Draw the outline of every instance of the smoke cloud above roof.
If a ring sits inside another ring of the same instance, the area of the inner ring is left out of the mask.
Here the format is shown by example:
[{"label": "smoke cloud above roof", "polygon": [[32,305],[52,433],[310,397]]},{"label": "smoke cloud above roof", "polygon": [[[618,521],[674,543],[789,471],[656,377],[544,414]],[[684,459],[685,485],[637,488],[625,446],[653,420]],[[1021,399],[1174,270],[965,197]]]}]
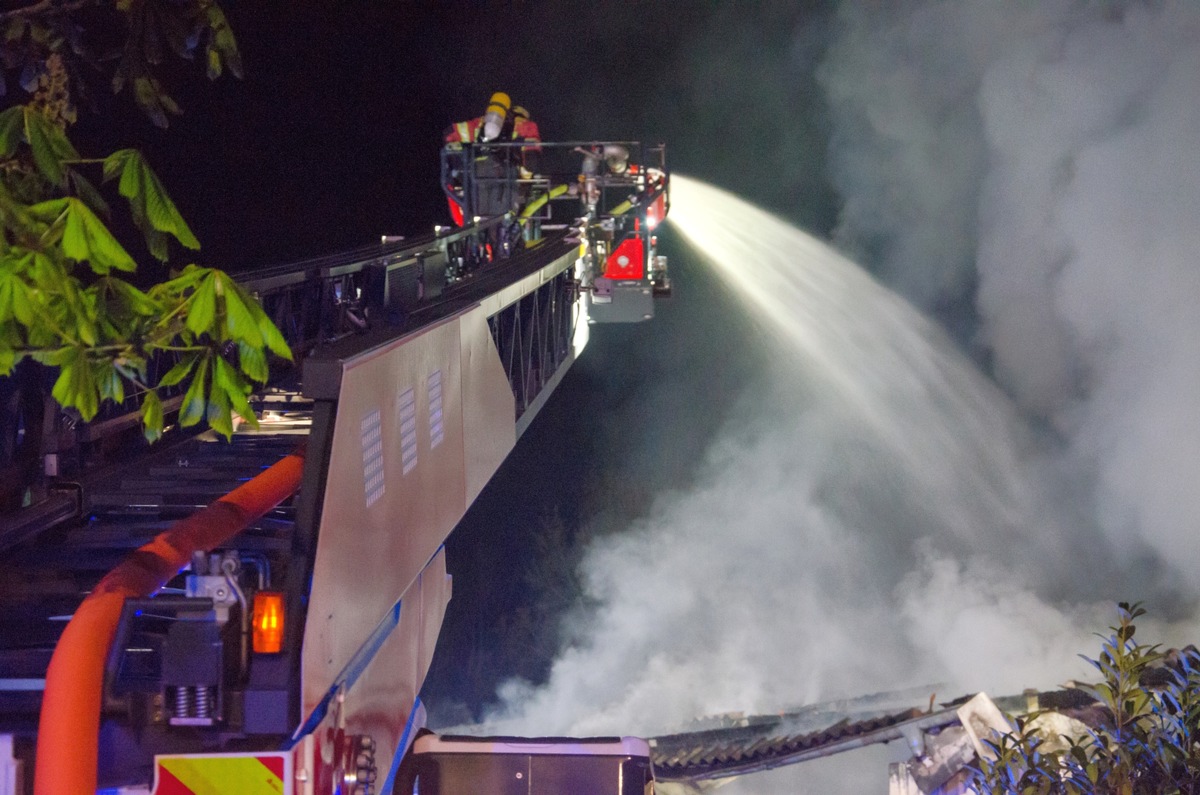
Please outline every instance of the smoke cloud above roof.
[{"label": "smoke cloud above roof", "polygon": [[[921,307],[972,300],[979,316],[975,346],[1000,385],[1059,441],[1058,464],[1086,494],[1084,510],[1126,557],[1153,554],[1185,571],[1196,571],[1200,546],[1193,542],[1200,429],[1194,406],[1200,389],[1200,226],[1200,10],[1188,3],[928,3],[889,5],[846,3],[840,10],[841,32],[821,70],[835,120],[830,172],[845,201],[835,239]],[[1197,582],[1189,575],[1184,601],[1195,599]]]},{"label": "smoke cloud above roof", "polygon": [[[763,250],[765,214],[729,199],[695,199],[701,186],[680,181],[672,220],[709,253],[738,246],[788,279],[745,299],[761,321],[757,341],[773,364],[747,387],[706,454],[691,491],[665,494],[628,531],[603,537],[584,558],[588,603],[544,686],[509,683],[495,717],[510,731],[595,733],[668,731],[699,715],[732,710],[754,712],[918,684],[1004,693],[1087,675],[1075,655],[1093,650],[1092,632],[1109,623],[1112,601],[1145,599],[1159,625],[1142,629],[1148,638],[1171,644],[1196,641],[1200,434],[1200,7],[1182,3],[862,2],[841,3],[818,72],[829,114],[828,172],[841,200],[833,244],[876,278],[794,230],[776,229],[775,244]],[[856,791],[882,787],[887,772],[871,764],[774,775],[744,790]],[[816,281],[833,273],[845,279],[836,296]],[[883,286],[945,326],[946,335]]]}]

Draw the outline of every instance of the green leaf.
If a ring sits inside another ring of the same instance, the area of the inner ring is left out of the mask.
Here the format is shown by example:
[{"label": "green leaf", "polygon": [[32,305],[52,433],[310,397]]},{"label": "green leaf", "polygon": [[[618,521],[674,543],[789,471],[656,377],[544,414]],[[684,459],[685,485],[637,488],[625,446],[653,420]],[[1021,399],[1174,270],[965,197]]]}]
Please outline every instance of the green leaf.
[{"label": "green leaf", "polygon": [[150,442],[156,441],[162,436],[163,418],[163,409],[161,400],[154,390],[150,390],[144,396],[141,408],[141,413],[145,438]]},{"label": "green leaf", "polygon": [[234,281],[226,276],[219,276],[219,285],[223,294],[226,317],[226,326],[231,338],[240,341],[259,347],[263,344],[262,335],[254,318],[243,298],[243,294]]},{"label": "green leaf", "polygon": [[148,76],[135,76],[133,82],[134,97],[136,102],[157,127],[164,128],[168,127],[168,123],[163,100],[168,97],[161,91],[157,82]]},{"label": "green leaf", "polygon": [[[10,307],[13,315],[37,340],[57,339],[74,325],[76,315],[82,314],[78,299],[79,281],[66,274],[62,267],[40,252],[30,252],[0,265],[0,282],[6,282],[4,290],[14,298]],[[31,342],[41,343],[31,338]]]},{"label": "green leaf", "polygon": [[250,390],[250,386],[236,368],[220,356],[215,359],[215,376],[213,388],[214,392],[218,387],[223,389],[228,399],[227,403],[244,420],[254,427],[258,427],[257,417],[246,397]]},{"label": "green leaf", "polygon": [[86,358],[86,354],[82,348],[73,348],[69,359],[61,365],[59,376],[52,389],[52,395],[63,407],[75,407],[85,421],[92,419],[98,411],[99,403],[99,394],[90,363]]},{"label": "green leaf", "polygon": [[0,267],[0,323],[4,323],[14,319],[23,326],[29,326],[32,322],[31,303],[28,286],[18,273],[15,263],[2,263]]},{"label": "green leaf", "polygon": [[20,106],[14,106],[0,113],[0,158],[9,158],[14,155],[23,136],[24,109]]},{"label": "green leaf", "polygon": [[97,213],[107,216],[111,212],[108,204],[92,183],[77,171],[72,170],[69,175],[75,191],[81,200]]},{"label": "green leaf", "polygon": [[155,84],[159,91],[158,99],[162,106],[169,112],[175,115],[182,115],[182,108],[177,104],[171,96],[163,91],[156,80]]},{"label": "green leaf", "polygon": [[198,353],[186,356],[174,365],[159,381],[157,386],[162,387],[167,387],[175,385],[181,382],[193,370],[200,357]]},{"label": "green leaf", "polygon": [[145,359],[135,354],[130,354],[120,357],[114,360],[113,365],[128,381],[135,382],[144,382],[146,379],[146,363]]},{"label": "green leaf", "polygon": [[59,404],[65,407],[73,406],[76,401],[76,393],[74,381],[75,371],[78,363],[75,358],[71,362],[62,364],[58,376],[52,389],[52,395]]},{"label": "green leaf", "polygon": [[48,366],[57,367],[61,366],[73,360],[76,354],[76,348],[72,346],[65,346],[57,348],[40,350],[33,353],[32,358],[37,361]]},{"label": "green leaf", "polygon": [[25,137],[31,148],[35,164],[42,175],[50,182],[61,187],[65,187],[66,168],[62,161],[79,159],[79,155],[66,137],[65,133],[39,111],[29,106],[24,106],[24,127]]},{"label": "green leaf", "polygon": [[251,379],[259,383],[265,383],[269,376],[269,371],[265,356],[262,348],[248,345],[243,342],[238,342],[239,365],[243,373]]},{"label": "green leaf", "polygon": [[121,303],[127,309],[134,314],[149,317],[157,315],[162,311],[162,307],[148,295],[133,285],[119,278],[110,276],[106,281],[108,289]]},{"label": "green leaf", "polygon": [[54,224],[66,212],[68,205],[68,197],[48,200],[27,207],[27,214],[33,219],[47,225]]},{"label": "green leaf", "polygon": [[229,440],[233,432],[231,411],[228,393],[214,380],[207,408],[207,419],[209,426]]},{"label": "green leaf", "polygon": [[214,366],[214,387],[219,387],[227,391],[235,391],[241,393],[242,389],[242,382],[236,370],[222,357],[217,356],[213,358]]},{"label": "green leaf", "polygon": [[212,273],[212,269],[203,268],[194,264],[189,264],[180,272],[167,281],[158,283],[150,288],[148,293],[152,299],[157,300],[171,299],[175,296],[182,296],[188,289],[193,289]]},{"label": "green leaf", "polygon": [[[55,259],[49,256],[47,252],[41,251],[30,251],[29,256],[22,259],[22,266],[34,285],[46,289],[61,285],[72,278],[64,267],[65,259]],[[78,283],[78,279],[73,281]]]},{"label": "green leaf", "polygon": [[11,374],[13,368],[20,359],[15,350],[22,342],[20,334],[14,323],[2,323],[0,327],[0,376],[6,376]]},{"label": "green leaf", "polygon": [[67,202],[66,225],[62,242],[63,250],[67,257],[78,262],[88,262],[94,272],[105,275],[112,268],[128,272],[136,269],[135,262],[98,217],[80,200],[69,196]]},{"label": "green leaf", "polygon": [[161,262],[165,262],[169,259],[170,253],[169,239],[168,236],[154,229],[143,227],[143,236],[148,250],[153,257]]},{"label": "green leaf", "polygon": [[122,403],[125,398],[125,388],[124,381],[117,369],[109,363],[105,362],[99,364],[96,375],[101,399],[111,400],[116,403]]},{"label": "green leaf", "polygon": [[179,419],[182,426],[189,427],[198,423],[207,414],[207,391],[206,386],[209,367],[209,360],[207,357],[201,360],[196,372],[185,394],[183,403],[180,410]]},{"label": "green leaf", "polygon": [[[183,246],[195,250],[201,246],[156,175],[150,168],[141,153],[132,149],[124,149],[111,154],[104,162],[104,177],[106,182],[120,173],[118,192],[129,201],[135,222],[147,237],[147,244],[154,250],[155,246],[152,240],[155,232],[173,235]],[[160,246],[155,255],[165,260]]]},{"label": "green leaf", "polygon": [[213,80],[220,75],[222,60],[234,76],[240,79],[243,74],[241,59],[233,32],[222,10],[215,3],[208,6],[207,11],[211,36],[208,48],[208,77]]},{"label": "green leaf", "polygon": [[85,314],[80,313],[75,316],[76,323],[75,324],[77,334],[79,339],[84,345],[93,346],[97,345],[97,324],[93,319]]},{"label": "green leaf", "polygon": [[284,337],[274,323],[265,312],[256,300],[251,297],[247,297],[247,305],[254,317],[259,331],[267,347],[276,355],[289,361],[293,361],[293,354]]},{"label": "green leaf", "polygon": [[274,354],[288,361],[293,361],[293,354],[285,339],[272,321],[264,313],[259,326],[267,346]]},{"label": "green leaf", "polygon": [[131,149],[122,149],[114,152],[104,159],[102,166],[102,179],[104,183],[110,182],[112,179],[123,176],[127,164],[130,158],[140,158],[141,154],[137,150]]},{"label": "green leaf", "polygon": [[215,274],[210,273],[197,287],[190,300],[186,321],[186,325],[189,330],[198,335],[210,331],[215,318],[216,310]]}]

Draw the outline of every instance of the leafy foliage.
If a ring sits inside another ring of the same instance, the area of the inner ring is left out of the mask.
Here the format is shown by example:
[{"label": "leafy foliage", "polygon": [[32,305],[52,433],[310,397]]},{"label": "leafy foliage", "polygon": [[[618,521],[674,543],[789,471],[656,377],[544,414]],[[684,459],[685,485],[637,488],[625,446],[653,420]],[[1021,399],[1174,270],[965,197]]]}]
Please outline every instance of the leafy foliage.
[{"label": "leafy foliage", "polygon": [[0,97],[8,92],[10,75],[28,93],[37,94],[39,107],[47,116],[66,125],[75,121],[74,95],[88,97],[88,78],[99,76],[104,65],[112,63],[111,89],[118,93],[128,86],[137,105],[157,126],[167,127],[169,116],[182,112],[159,77],[167,53],[186,61],[202,60],[206,74],[213,80],[227,71],[240,78],[242,69],[235,37],[219,4],[212,0],[31,0],[27,5],[0,12]]},{"label": "leafy foliage", "polygon": [[[15,73],[31,101],[0,111],[0,375],[7,375],[26,357],[58,370],[51,394],[60,404],[91,420],[105,401],[122,402],[131,396],[140,398],[145,435],[152,440],[160,436],[166,419],[160,389],[186,386],[178,417],[184,427],[204,421],[228,437],[233,431],[233,413],[255,423],[247,398],[255,384],[268,380],[268,354],[291,359],[289,347],[254,299],[223,271],[189,265],[169,279],[144,290],[125,277],[136,271],[136,260],[108,226],[113,212],[101,189],[114,185],[152,258],[167,263],[173,245],[195,250],[200,245],[155,173],[136,149],[122,149],[102,158],[83,159],[65,132],[75,120],[75,96],[87,96],[87,77],[101,72],[105,62],[114,63],[111,87],[118,92],[129,84],[136,103],[157,125],[167,126],[167,114],[180,112],[156,75],[167,51],[187,61],[203,51],[206,74],[214,79],[227,70],[240,77],[240,55],[224,14],[215,0],[32,0],[27,5],[0,12],[0,95],[7,91],[6,75]],[[159,377],[157,372],[164,360],[176,363]]]},{"label": "leafy foliage", "polygon": [[973,784],[979,792],[994,795],[1164,795],[1200,792],[1200,652],[1191,647],[1166,658],[1157,647],[1135,642],[1135,620],[1145,612],[1138,604],[1121,603],[1118,608],[1119,623],[1104,637],[1099,657],[1086,659],[1102,675],[1098,684],[1083,687],[1105,710],[1108,719],[1103,727],[1091,729],[1083,737],[1064,737],[1049,751],[1050,741],[1036,730],[1035,717],[1016,719],[1016,730],[988,744],[994,758],[976,761]]},{"label": "leafy foliage", "polygon": [[[135,271],[135,260],[101,220],[110,210],[79,168],[98,167],[103,185],[115,181],[150,252],[165,261],[171,240],[194,250],[199,244],[155,174],[137,151],[125,148],[102,159],[82,160],[64,133],[33,106],[15,106],[0,114],[0,375],[7,375],[21,358],[30,357],[59,371],[51,393],[61,405],[76,409],[85,420],[93,418],[104,400],[123,401],[128,394],[140,394],[146,436],[156,439],[163,427],[163,406],[156,389],[190,381],[179,413],[182,426],[205,421],[228,437],[232,432],[232,412],[254,423],[247,399],[254,383],[267,381],[267,353],[291,359],[286,341],[256,302],[227,273],[190,264],[174,277],[144,291],[115,274]],[[162,353],[177,354],[179,362],[154,383],[150,364]]]}]

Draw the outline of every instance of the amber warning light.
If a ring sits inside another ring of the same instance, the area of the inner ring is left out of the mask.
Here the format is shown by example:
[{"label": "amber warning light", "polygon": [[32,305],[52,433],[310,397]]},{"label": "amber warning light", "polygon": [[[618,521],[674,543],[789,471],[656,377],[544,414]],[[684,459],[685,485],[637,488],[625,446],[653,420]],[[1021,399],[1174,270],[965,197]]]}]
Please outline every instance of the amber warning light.
[{"label": "amber warning light", "polygon": [[285,621],[284,608],[284,593],[261,591],[255,594],[253,604],[253,630],[252,645],[255,653],[278,653],[282,651]]}]

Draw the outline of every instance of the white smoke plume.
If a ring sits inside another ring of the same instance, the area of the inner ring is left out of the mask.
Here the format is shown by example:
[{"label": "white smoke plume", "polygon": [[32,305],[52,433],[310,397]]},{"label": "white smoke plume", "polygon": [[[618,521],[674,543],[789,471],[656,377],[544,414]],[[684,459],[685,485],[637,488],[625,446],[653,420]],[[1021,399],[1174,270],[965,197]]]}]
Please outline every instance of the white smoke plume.
[{"label": "white smoke plume", "polygon": [[[1200,425],[1194,409],[1200,385],[1200,135],[1200,6],[1186,2],[1000,3],[971,2],[847,3],[841,7],[842,32],[822,70],[838,132],[830,155],[834,178],[846,201],[837,238],[868,258],[889,283],[926,308],[964,293],[964,285],[976,284],[981,344],[993,359],[995,376],[1029,415],[1046,423],[1062,441],[1060,466],[1088,495],[1084,510],[1126,557],[1146,557],[1147,547],[1180,572],[1196,572],[1200,546],[1192,540],[1200,502],[1195,484],[1200,476]],[[1184,601],[1194,599],[1200,582],[1191,573],[1172,582]]]},{"label": "white smoke plume", "polygon": [[[541,688],[511,683],[496,718],[509,730],[548,733],[659,732],[699,715],[729,710],[755,712],[922,683],[949,682],[952,695],[978,688],[1001,694],[1086,674],[1074,654],[1090,651],[1116,600],[1146,598],[1176,623],[1142,630],[1167,643],[1196,640],[1191,608],[1200,589],[1194,531],[1200,495],[1200,311],[1200,6],[1179,2],[844,2],[822,71],[833,119],[830,169],[844,202],[835,242],[914,303],[934,311],[973,301],[979,337],[967,341],[1000,388],[994,388],[925,320],[839,256],[773,218],[695,183],[677,180],[673,220],[703,252],[731,265],[745,251],[745,273],[729,277],[745,288],[780,368],[747,391],[741,414],[710,452],[694,493],[661,497],[653,516],[590,550],[583,569],[593,609]],[[786,778],[786,791],[880,791],[884,769]]]}]

